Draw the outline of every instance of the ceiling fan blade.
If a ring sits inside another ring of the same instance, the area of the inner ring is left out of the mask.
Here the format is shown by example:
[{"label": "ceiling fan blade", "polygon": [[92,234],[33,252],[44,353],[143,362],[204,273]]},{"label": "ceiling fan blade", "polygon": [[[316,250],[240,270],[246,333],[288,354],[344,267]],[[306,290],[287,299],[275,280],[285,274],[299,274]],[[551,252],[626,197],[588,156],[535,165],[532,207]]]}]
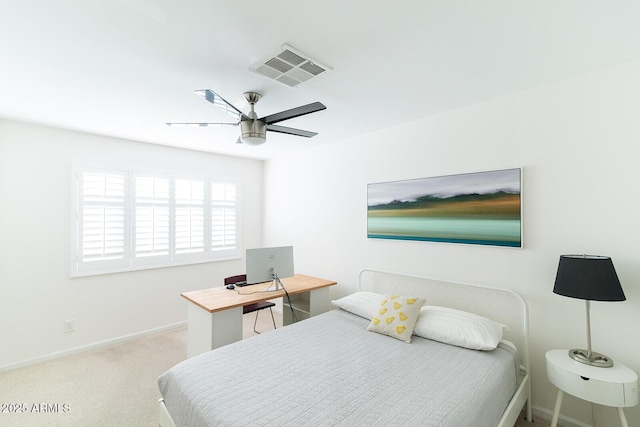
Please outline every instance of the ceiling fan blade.
[{"label": "ceiling fan blade", "polygon": [[236,126],[239,124],[237,123],[166,123],[168,126],[173,127],[213,127],[232,126]]},{"label": "ceiling fan blade", "polygon": [[210,102],[234,117],[237,121],[241,120],[242,116],[246,116],[242,112],[221,97],[216,93],[208,89],[202,90],[196,90],[195,93],[204,98]]},{"label": "ceiling fan blade", "polygon": [[317,132],[308,131],[287,127],[275,125],[267,125],[266,128],[269,131],[287,134],[304,137],[308,137],[309,138],[317,135]]},{"label": "ceiling fan blade", "polygon": [[319,111],[326,109],[326,106],[319,102],[315,102],[310,104],[309,104],[263,117],[264,118],[259,119],[263,121],[268,125],[289,119],[297,117]]}]

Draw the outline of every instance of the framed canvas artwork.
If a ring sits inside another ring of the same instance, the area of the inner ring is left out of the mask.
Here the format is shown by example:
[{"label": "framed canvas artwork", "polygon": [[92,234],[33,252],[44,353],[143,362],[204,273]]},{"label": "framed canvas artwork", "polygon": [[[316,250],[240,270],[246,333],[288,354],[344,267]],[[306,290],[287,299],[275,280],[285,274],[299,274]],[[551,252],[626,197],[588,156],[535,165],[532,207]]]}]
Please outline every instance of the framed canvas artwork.
[{"label": "framed canvas artwork", "polygon": [[433,177],[418,179],[369,184],[367,191],[367,237],[378,239],[393,239],[503,246],[512,247],[522,247],[522,204],[521,200],[522,174],[521,168],[510,169]]}]

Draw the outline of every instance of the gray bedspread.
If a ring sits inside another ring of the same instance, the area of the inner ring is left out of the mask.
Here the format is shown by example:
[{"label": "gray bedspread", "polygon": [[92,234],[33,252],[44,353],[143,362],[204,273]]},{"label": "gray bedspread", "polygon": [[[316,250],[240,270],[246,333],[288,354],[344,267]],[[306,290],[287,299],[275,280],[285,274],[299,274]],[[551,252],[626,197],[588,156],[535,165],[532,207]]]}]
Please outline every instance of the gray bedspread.
[{"label": "gray bedspread", "polygon": [[464,349],[413,336],[411,344],[364,330],[370,321],[336,308],[331,312],[194,357],[175,366],[159,377],[158,384],[168,410],[178,427],[266,425],[273,426],[326,426],[335,425],[356,426],[397,425],[495,427],[516,388],[516,373],[513,354],[501,348],[488,352]]}]

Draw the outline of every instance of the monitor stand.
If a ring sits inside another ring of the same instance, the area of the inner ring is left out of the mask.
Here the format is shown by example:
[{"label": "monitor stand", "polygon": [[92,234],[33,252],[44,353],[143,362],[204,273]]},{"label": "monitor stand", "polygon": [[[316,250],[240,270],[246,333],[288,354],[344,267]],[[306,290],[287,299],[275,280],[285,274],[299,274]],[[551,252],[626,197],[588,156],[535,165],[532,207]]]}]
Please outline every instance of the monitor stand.
[{"label": "monitor stand", "polygon": [[270,286],[263,291],[268,292],[281,290],[285,289],[277,274],[275,270],[274,268],[273,273],[273,278]]}]

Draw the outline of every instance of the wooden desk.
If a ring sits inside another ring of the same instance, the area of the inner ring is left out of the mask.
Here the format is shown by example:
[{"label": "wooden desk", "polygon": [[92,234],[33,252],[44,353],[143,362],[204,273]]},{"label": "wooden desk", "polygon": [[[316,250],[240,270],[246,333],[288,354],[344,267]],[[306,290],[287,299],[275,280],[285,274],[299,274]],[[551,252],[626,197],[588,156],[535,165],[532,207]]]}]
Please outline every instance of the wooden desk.
[{"label": "wooden desk", "polygon": [[[281,290],[268,292],[263,291],[270,285],[270,282],[242,287],[237,287],[233,290],[229,290],[224,286],[182,293],[181,296],[189,301],[188,308],[188,358],[242,339],[242,306],[261,301],[278,298],[285,296],[285,292]],[[302,320],[331,310],[329,287],[337,282],[304,275],[297,274],[292,277],[281,280],[291,299],[291,304],[298,320]],[[283,302],[283,320],[284,326],[293,323],[290,307],[286,298]]]}]

